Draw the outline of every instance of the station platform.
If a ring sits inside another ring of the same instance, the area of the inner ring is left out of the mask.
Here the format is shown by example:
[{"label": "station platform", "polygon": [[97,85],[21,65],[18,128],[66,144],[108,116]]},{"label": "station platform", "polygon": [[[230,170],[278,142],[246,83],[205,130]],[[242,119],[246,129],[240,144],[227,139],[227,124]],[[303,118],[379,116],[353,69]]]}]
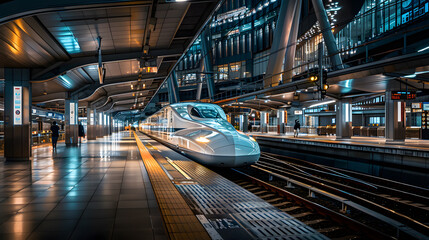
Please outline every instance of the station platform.
[{"label": "station platform", "polygon": [[139,133],[135,134],[127,131],[84,143],[79,147],[66,147],[62,144],[58,145],[58,150],[53,152],[50,146],[38,147],[33,150],[33,162],[0,162],[0,239],[201,239],[326,239],[326,237],[287,214],[270,205],[251,193],[201,165],[190,160],[178,153]]},{"label": "station platform", "polygon": [[298,138],[294,138],[292,134],[280,135],[276,133],[246,133],[256,138],[261,145],[269,145],[295,150],[334,156],[353,158],[357,158],[382,162],[389,164],[394,164],[412,167],[429,169],[429,140],[407,139],[403,142],[386,142],[385,138],[367,137],[352,137],[349,139],[338,139],[334,136],[324,136],[300,134]]}]

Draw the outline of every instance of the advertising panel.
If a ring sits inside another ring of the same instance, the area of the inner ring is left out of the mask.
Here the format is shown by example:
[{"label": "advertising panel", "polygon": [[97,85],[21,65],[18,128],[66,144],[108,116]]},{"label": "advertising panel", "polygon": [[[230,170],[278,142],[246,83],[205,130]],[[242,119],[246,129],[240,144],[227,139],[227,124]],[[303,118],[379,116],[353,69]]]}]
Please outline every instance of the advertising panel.
[{"label": "advertising panel", "polygon": [[13,124],[16,125],[22,125],[22,87],[20,86],[15,86],[14,89],[14,119]]}]

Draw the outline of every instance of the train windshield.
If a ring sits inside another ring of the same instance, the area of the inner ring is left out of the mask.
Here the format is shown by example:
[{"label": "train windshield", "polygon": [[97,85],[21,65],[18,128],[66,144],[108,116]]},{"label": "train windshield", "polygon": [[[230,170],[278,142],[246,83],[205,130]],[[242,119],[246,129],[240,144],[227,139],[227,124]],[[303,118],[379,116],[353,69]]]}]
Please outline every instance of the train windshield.
[{"label": "train windshield", "polygon": [[197,105],[193,106],[189,105],[188,108],[188,110],[191,116],[199,118],[221,118],[226,119],[226,117],[222,110],[221,111],[220,107],[211,105]]}]

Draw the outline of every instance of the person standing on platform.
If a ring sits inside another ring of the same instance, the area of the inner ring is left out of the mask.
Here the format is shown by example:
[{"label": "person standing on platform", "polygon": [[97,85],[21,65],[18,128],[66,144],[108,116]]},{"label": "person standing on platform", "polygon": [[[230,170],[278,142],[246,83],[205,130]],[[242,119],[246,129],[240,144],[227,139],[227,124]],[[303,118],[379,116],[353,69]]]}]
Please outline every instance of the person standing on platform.
[{"label": "person standing on platform", "polygon": [[60,129],[55,120],[52,124],[51,128],[50,129],[52,133],[52,146],[55,151],[56,149],[56,147],[59,136],[59,131]]},{"label": "person standing on platform", "polygon": [[300,129],[300,123],[298,119],[295,120],[294,131],[294,137],[296,137],[297,139]]},{"label": "person standing on platform", "polygon": [[85,135],[84,128],[82,124],[80,123],[82,122],[79,122],[78,127],[79,145],[80,144],[82,143],[82,136],[84,139]]}]

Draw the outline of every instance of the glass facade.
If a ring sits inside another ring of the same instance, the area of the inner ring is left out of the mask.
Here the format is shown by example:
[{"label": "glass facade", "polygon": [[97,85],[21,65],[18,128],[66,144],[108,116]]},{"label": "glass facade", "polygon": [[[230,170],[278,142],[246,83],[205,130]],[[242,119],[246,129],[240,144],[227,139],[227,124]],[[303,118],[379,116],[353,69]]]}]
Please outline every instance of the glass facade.
[{"label": "glass facade", "polygon": [[[273,40],[279,8],[282,1],[276,0],[226,0],[202,32],[176,66],[175,71],[180,87],[195,85],[198,82],[205,82],[208,78],[212,78],[219,89],[225,86],[253,84],[248,89],[254,91],[263,88],[262,81],[266,71],[269,57],[271,44]],[[344,62],[349,66],[353,66],[354,57],[365,52],[366,43],[379,39],[388,34],[397,32],[399,27],[428,15],[429,0],[364,0],[360,10],[357,15],[345,22],[340,22],[337,17],[347,1],[328,0],[324,3],[334,34],[335,40]],[[295,75],[304,73],[318,69],[318,44],[324,40],[317,22],[297,39],[297,45],[293,73]],[[329,70],[330,62],[325,48],[325,57],[322,62],[324,68]],[[232,95],[218,92],[215,97],[216,101]],[[303,0],[309,10],[311,1]],[[210,65],[210,69],[204,69],[205,61]],[[204,44],[207,49],[201,49]],[[244,94],[245,89],[238,94]]]}]

